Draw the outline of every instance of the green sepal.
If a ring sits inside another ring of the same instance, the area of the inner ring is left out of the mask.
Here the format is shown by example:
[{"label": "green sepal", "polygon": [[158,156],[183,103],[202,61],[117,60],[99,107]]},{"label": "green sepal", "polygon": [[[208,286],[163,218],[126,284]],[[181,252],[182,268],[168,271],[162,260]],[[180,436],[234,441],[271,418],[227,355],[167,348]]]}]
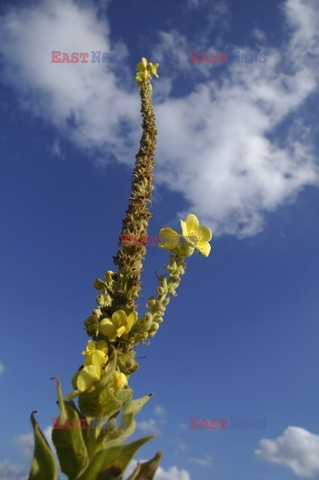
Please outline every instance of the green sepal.
[{"label": "green sepal", "polygon": [[33,429],[34,435],[34,453],[32,461],[31,468],[29,475],[28,480],[58,480],[58,468],[54,456],[48,443],[45,437],[41,431],[37,422],[35,419],[34,414],[37,412],[32,412],[31,417],[31,421]]},{"label": "green sepal", "polygon": [[103,428],[101,431],[101,435],[104,448],[108,448],[113,447],[119,444],[122,444],[125,439],[129,437],[134,433],[136,426],[135,416],[149,400],[151,398],[152,394],[146,396],[139,399],[131,400],[126,403],[123,410],[120,423],[115,431],[111,432],[106,432],[103,436]]},{"label": "green sepal", "polygon": [[[54,378],[57,382],[57,389],[58,401],[60,412],[60,421],[52,431],[52,439],[57,452],[61,470],[70,480],[76,479],[85,469],[89,462],[87,450],[83,436],[83,433],[82,426],[79,414],[73,402],[65,402],[63,396],[60,382],[58,378]],[[61,429],[57,427],[61,425]]]},{"label": "green sepal", "polygon": [[127,480],[153,480],[155,476],[158,466],[162,456],[162,455],[161,451],[157,452],[153,459],[147,462],[139,463],[133,473],[131,474]]},{"label": "green sepal", "polygon": [[139,365],[131,355],[125,354],[121,352],[118,356],[118,365],[121,371],[122,372],[126,375],[131,375],[136,372],[139,368]]},{"label": "green sepal", "polygon": [[147,442],[156,437],[152,435],[126,445],[114,447],[99,451],[94,457],[90,463],[89,467],[86,470],[77,480],[110,480],[121,479],[126,467],[134,456],[137,450]]}]

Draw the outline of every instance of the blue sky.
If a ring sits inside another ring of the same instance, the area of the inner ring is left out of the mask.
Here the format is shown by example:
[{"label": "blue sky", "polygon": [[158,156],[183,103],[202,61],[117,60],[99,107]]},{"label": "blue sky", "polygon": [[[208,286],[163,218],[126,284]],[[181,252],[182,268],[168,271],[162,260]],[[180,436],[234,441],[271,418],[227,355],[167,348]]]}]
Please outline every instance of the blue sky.
[{"label": "blue sky", "polygon": [[[149,458],[160,448],[164,455],[156,480],[272,479],[319,478],[319,454],[318,309],[319,177],[318,158],[318,108],[319,12],[315,0],[235,0],[91,1],[59,0],[2,2],[0,9],[1,84],[0,93],[2,152],[0,166],[0,287],[2,330],[0,345],[1,428],[0,443],[0,480],[25,480],[33,447],[29,416],[34,409],[42,428],[49,434],[51,420],[57,413],[53,374],[61,378],[65,393],[71,391],[70,379],[82,361],[81,352],[86,341],[83,322],[95,305],[94,280],[111,267],[130,188],[132,166],[141,134],[139,97],[134,80],[134,67],[142,56],[159,63],[159,79],[153,81],[155,110],[159,134],[156,155],[156,181],[149,235],[156,235],[162,226],[178,227],[179,219],[192,212],[213,229],[212,253],[208,258],[192,255],[176,299],[170,303],[164,323],[149,347],[139,347],[140,369],[130,380],[137,397],[153,392],[154,396],[140,414],[136,438],[157,431],[158,437],[140,452],[139,459]],[[125,62],[104,64],[51,64],[51,50],[119,52],[126,55]],[[267,55],[267,64],[192,64],[189,57],[192,50],[204,52],[250,52]],[[190,417],[215,418],[267,419],[266,429],[190,430]],[[143,294],[138,303],[143,314],[146,300],[156,289],[156,273],[161,272],[170,255],[156,247],[149,247],[143,273]]]}]

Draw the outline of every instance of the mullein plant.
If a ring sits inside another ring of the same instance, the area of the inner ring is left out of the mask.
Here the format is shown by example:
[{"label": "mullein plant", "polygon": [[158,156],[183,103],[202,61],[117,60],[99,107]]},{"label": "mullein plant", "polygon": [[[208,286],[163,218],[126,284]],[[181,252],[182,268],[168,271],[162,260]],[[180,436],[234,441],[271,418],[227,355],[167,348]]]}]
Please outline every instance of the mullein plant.
[{"label": "mullein plant", "polygon": [[[58,462],[32,413],[31,418],[34,434],[35,445],[29,480],[58,480],[60,470],[71,480],[122,480],[127,466],[139,448],[154,437],[153,435],[129,443],[125,442],[134,432],[136,425],[135,417],[150,398],[151,394],[133,400],[133,392],[128,383],[129,378],[139,367],[136,358],[136,348],[139,343],[146,345],[158,330],[168,304],[176,292],[186,268],[186,259],[196,251],[206,257],[210,254],[211,229],[200,225],[195,214],[189,214],[185,221],[181,221],[181,234],[168,227],[162,228],[159,233],[160,240],[159,247],[170,251],[170,259],[166,268],[167,274],[159,276],[156,294],[147,300],[147,312],[139,318],[136,302],[141,290],[141,274],[143,261],[146,253],[145,241],[130,243],[129,239],[146,239],[148,226],[151,214],[149,209],[153,187],[154,157],[157,133],[152,102],[152,76],[158,77],[158,66],[143,58],[137,66],[136,82],[141,94],[142,135],[132,177],[132,189],[120,236],[119,249],[113,260],[117,271],[108,270],[103,279],[97,279],[94,285],[98,292],[96,307],[84,322],[87,334],[90,338],[83,352],[85,359],[72,380],[73,392],[65,397],[62,392],[60,381],[56,378],[59,413],[52,431],[52,439],[57,455]],[[128,480],[150,480],[154,478],[162,453],[158,452],[149,462],[138,463]]]}]

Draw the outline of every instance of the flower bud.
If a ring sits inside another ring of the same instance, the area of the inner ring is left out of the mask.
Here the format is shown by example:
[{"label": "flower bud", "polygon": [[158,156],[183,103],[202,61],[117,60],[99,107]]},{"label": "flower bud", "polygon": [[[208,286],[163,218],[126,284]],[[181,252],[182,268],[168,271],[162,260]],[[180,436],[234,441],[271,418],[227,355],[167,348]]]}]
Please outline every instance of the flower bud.
[{"label": "flower bud", "polygon": [[99,320],[97,316],[93,314],[94,315],[90,315],[85,321],[84,324],[88,335],[94,337],[98,335],[99,329]]},{"label": "flower bud", "polygon": [[94,283],[94,287],[98,290],[102,290],[101,289],[105,288],[105,283],[100,279],[96,279]]},{"label": "flower bud", "polygon": [[110,270],[108,270],[105,274],[105,279],[108,283],[112,281],[112,279],[114,272]]},{"label": "flower bud", "polygon": [[138,363],[132,358],[129,355],[125,354],[119,354],[118,357],[118,366],[122,372],[126,375],[130,375],[136,371],[139,367]]},{"label": "flower bud", "polygon": [[114,372],[113,376],[113,380],[112,385],[115,390],[120,391],[123,387],[127,385],[127,378],[124,373],[120,372]]},{"label": "flower bud", "polygon": [[154,322],[153,323],[151,326],[150,330],[151,334],[152,332],[156,332],[159,328],[159,327],[158,323]]},{"label": "flower bud", "polygon": [[163,287],[158,287],[157,290],[156,290],[159,296],[165,295],[166,291]]},{"label": "flower bud", "polygon": [[143,318],[143,326],[146,331],[149,331],[153,322],[153,315],[150,313],[146,313]]},{"label": "flower bud", "polygon": [[100,308],[97,308],[93,310],[93,315],[99,318],[100,318],[100,317],[102,313]]}]

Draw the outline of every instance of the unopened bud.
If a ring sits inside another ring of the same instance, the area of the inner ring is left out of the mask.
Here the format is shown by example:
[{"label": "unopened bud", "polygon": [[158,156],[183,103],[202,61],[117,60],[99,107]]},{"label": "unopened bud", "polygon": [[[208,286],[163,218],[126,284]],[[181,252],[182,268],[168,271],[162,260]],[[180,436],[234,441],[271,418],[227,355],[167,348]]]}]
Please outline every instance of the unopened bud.
[{"label": "unopened bud", "polygon": [[98,290],[102,290],[100,289],[105,288],[105,283],[100,279],[96,279],[94,283],[94,287]]}]

